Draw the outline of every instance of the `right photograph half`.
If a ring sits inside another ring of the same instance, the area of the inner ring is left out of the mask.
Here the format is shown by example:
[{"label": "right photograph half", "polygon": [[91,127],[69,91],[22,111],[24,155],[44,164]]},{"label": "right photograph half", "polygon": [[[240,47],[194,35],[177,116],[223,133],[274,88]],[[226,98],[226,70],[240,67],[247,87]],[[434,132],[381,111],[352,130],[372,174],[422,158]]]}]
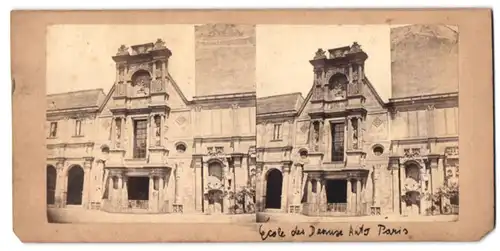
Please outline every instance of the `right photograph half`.
[{"label": "right photograph half", "polygon": [[459,28],[451,25],[408,24],[401,25],[258,25],[256,29],[257,39],[256,73],[257,83],[256,209],[258,222],[336,222],[375,221],[457,221],[459,212],[459,137],[458,78]]}]

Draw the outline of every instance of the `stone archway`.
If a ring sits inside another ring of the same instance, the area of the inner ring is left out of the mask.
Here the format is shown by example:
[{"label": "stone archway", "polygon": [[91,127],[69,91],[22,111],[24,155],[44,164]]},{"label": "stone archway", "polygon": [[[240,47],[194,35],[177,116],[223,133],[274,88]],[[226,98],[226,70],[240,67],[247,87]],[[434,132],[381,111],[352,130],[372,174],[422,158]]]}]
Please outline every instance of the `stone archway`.
[{"label": "stone archway", "polygon": [[266,199],[265,208],[268,209],[279,209],[281,208],[282,186],[283,178],[282,174],[279,170],[275,169],[273,169],[268,172],[266,179]]},{"label": "stone archway", "polygon": [[54,166],[51,165],[47,165],[46,176],[46,197],[47,195],[46,201],[47,205],[51,205],[55,204],[55,194],[56,186],[57,172]]},{"label": "stone archway", "polygon": [[406,215],[419,215],[421,208],[421,179],[422,179],[420,171],[421,168],[418,164],[411,162],[405,164],[404,169],[405,169],[404,192],[403,197],[404,195],[404,204],[406,208],[402,208]]},{"label": "stone archway", "polygon": [[75,165],[71,167],[70,168],[67,175],[67,193],[66,204],[69,205],[82,205],[83,188],[84,180],[84,171],[82,167],[78,165]]}]

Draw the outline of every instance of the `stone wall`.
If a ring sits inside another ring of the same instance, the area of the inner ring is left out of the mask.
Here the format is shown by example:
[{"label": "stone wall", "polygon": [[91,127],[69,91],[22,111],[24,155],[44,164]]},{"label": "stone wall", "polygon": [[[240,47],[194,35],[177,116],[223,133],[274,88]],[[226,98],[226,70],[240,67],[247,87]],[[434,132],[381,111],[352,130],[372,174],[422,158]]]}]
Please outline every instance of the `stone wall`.
[{"label": "stone wall", "polygon": [[196,81],[195,94],[197,96],[234,93],[243,92],[255,92],[255,67],[256,59],[255,25],[215,24],[207,24],[195,26],[195,51],[196,59],[195,66],[196,70],[195,79]]},{"label": "stone wall", "polygon": [[458,91],[458,32],[448,26],[442,25],[410,25],[391,29],[391,61],[392,83],[392,98],[441,93]]}]

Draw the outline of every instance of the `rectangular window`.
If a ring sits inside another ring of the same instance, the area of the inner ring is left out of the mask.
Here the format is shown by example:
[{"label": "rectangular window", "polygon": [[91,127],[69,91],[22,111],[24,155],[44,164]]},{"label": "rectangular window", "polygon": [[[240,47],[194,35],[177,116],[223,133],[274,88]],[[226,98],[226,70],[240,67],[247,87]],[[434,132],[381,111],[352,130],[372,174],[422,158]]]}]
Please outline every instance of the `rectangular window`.
[{"label": "rectangular window", "polygon": [[51,122],[50,126],[50,130],[49,137],[51,138],[55,138],[57,135],[57,122]]},{"label": "rectangular window", "polygon": [[344,123],[333,123],[331,124],[332,144],[332,153],[331,155],[332,161],[344,161]]},{"label": "rectangular window", "polygon": [[81,127],[81,123],[82,121],[78,119],[76,120],[75,121],[75,134],[73,135],[77,136],[81,136],[82,134]]},{"label": "rectangular window", "polygon": [[133,154],[134,158],[146,158],[147,142],[147,120],[135,120],[134,123],[134,149]]},{"label": "rectangular window", "polygon": [[273,139],[274,140],[280,140],[282,136],[281,133],[281,124],[274,124]]}]

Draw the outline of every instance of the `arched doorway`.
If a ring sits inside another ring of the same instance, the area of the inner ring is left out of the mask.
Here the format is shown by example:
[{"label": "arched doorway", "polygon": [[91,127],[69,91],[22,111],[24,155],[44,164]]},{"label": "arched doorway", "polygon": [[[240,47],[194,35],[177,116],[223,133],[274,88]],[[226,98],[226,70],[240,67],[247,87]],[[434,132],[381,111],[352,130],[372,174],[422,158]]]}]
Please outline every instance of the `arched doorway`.
[{"label": "arched doorway", "polygon": [[404,195],[404,199],[406,206],[403,210],[406,215],[420,215],[420,203],[421,197],[420,199],[421,181],[421,173],[420,166],[414,163],[407,163],[405,166],[405,173],[406,175],[404,183],[404,187],[405,191]]},{"label": "arched doorway", "polygon": [[81,166],[77,165],[70,167],[69,171],[68,172],[67,195],[67,205],[81,205],[82,203],[82,198],[84,178],[84,172]]},{"label": "arched doorway", "polygon": [[51,205],[55,203],[55,193],[56,185],[57,173],[55,167],[51,165],[47,165],[46,176],[46,187],[47,205]]},{"label": "arched doorway", "polygon": [[267,176],[266,189],[266,199],[265,208],[269,208],[280,209],[281,207],[282,186],[282,182],[283,180],[282,175],[280,171],[276,169],[272,169],[274,170],[269,171]]}]

